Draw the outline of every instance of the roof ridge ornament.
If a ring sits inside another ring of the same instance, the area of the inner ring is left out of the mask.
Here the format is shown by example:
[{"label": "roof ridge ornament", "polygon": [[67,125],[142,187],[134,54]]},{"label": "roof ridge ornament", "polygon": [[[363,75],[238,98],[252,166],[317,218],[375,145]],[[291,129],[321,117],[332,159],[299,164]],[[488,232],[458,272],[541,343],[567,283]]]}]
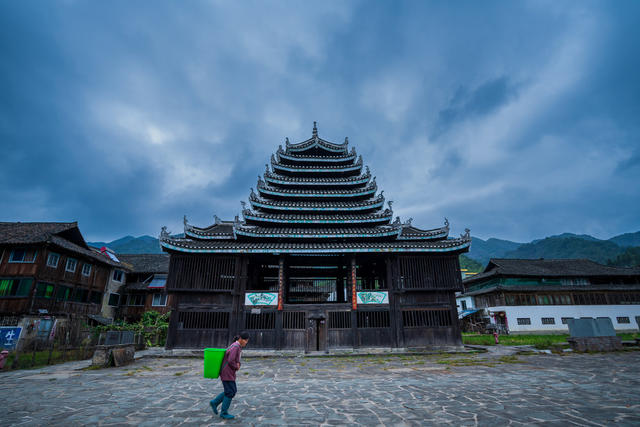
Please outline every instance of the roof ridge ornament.
[{"label": "roof ridge ornament", "polygon": [[279,144],[277,152],[280,153],[284,153],[284,151],[281,144],[280,146]]},{"label": "roof ridge ornament", "polygon": [[312,122],[314,123],[313,128],[312,135],[316,140],[318,137],[317,123],[316,121]]},{"label": "roof ridge ornament", "polygon": [[465,233],[461,234],[460,236],[462,239],[469,240],[471,239],[470,234],[470,230],[469,228],[465,228]]},{"label": "roof ridge ornament", "polygon": [[170,233],[167,231],[167,227],[166,226],[162,226],[161,228],[160,239],[158,240],[164,240],[169,238],[170,237]]},{"label": "roof ridge ornament", "polygon": [[366,174],[369,175],[370,175],[370,170],[368,164],[366,167],[365,165]]},{"label": "roof ridge ornament", "polygon": [[268,175],[270,173],[269,166],[268,164],[265,164],[265,171]]},{"label": "roof ridge ornament", "polygon": [[251,190],[250,195],[250,197],[254,197],[255,199],[256,195],[254,191],[253,187],[251,187],[250,192]]},{"label": "roof ridge ornament", "polygon": [[[355,155],[356,154],[356,150],[355,147],[352,147],[351,150],[351,155]],[[348,137],[346,137],[345,140],[345,144],[348,144]]]},{"label": "roof ridge ornament", "polygon": [[392,206],[393,202],[394,201],[390,200],[388,202],[389,209],[392,210]]},{"label": "roof ridge ornament", "polygon": [[222,222],[220,218],[215,214],[214,215],[214,223],[217,225],[221,223]]},{"label": "roof ridge ornament", "polygon": [[271,154],[271,163],[274,164],[276,163],[274,154]]},{"label": "roof ridge ornament", "polygon": [[246,210],[246,202],[243,200],[240,201],[242,208],[243,211]]},{"label": "roof ridge ornament", "polygon": [[259,174],[258,176],[258,187],[260,187],[264,186],[265,182],[263,181],[261,176]]},{"label": "roof ridge ornament", "polygon": [[445,228],[449,229],[449,225],[450,225],[448,220],[445,216],[444,221]]},{"label": "roof ridge ornament", "polygon": [[187,225],[188,227],[188,222],[186,214],[183,217],[183,223],[186,229]]}]

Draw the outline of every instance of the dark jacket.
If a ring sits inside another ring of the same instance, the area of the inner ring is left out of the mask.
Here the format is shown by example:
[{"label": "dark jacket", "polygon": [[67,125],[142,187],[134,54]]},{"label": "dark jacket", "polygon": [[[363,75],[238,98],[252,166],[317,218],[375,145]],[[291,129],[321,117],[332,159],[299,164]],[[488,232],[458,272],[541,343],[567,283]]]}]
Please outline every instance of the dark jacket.
[{"label": "dark jacket", "polygon": [[238,342],[234,342],[226,351],[222,363],[222,368],[220,374],[220,379],[223,381],[236,381],[236,371],[240,369],[241,364],[240,362],[241,358],[241,354],[242,348]]}]

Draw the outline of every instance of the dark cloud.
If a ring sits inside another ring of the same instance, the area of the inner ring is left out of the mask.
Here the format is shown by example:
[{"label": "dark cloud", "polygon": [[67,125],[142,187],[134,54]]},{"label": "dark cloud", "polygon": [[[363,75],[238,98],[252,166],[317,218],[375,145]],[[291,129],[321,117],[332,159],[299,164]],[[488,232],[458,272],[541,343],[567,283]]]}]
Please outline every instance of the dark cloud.
[{"label": "dark cloud", "polygon": [[503,76],[484,83],[472,91],[463,86],[459,87],[453,97],[449,105],[438,113],[438,120],[434,126],[435,130],[431,137],[435,139],[446,131],[458,121],[462,121],[468,118],[480,116],[490,113],[506,102],[517,94],[516,88],[511,84],[506,76]]},{"label": "dark cloud", "polygon": [[436,226],[448,215],[456,232],[469,225],[475,235],[523,240],[566,231],[594,233],[601,237],[640,229],[638,148],[640,105],[638,2],[570,4],[542,3],[467,2],[463,7],[440,3],[404,2],[399,4],[362,2],[315,4],[283,2],[261,3],[155,2],[152,9],[143,3],[117,2],[63,2],[50,5],[34,2],[3,3],[0,7],[0,138],[4,162],[0,174],[0,198],[3,202],[3,220],[77,220],[89,240],[110,240],[124,235],[157,234],[162,224],[180,232],[183,214],[194,224],[207,225],[215,214],[232,219],[279,143],[309,138],[313,121],[318,120],[321,136],[339,142],[347,135],[372,169],[399,214],[424,227]]}]

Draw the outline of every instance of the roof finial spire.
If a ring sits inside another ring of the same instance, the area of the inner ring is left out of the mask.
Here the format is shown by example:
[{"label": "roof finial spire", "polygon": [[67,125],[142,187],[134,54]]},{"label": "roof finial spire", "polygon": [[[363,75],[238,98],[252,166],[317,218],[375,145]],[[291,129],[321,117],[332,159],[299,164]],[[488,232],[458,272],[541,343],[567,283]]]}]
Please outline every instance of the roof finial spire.
[{"label": "roof finial spire", "polygon": [[183,218],[183,222],[185,227],[187,226],[188,222],[186,214],[185,214]]},{"label": "roof finial spire", "polygon": [[317,138],[318,134],[317,125],[317,123],[318,122],[314,121],[313,131],[312,136],[315,138]]},{"label": "roof finial spire", "polygon": [[288,137],[286,137],[285,140],[285,144],[288,148],[290,144]]}]

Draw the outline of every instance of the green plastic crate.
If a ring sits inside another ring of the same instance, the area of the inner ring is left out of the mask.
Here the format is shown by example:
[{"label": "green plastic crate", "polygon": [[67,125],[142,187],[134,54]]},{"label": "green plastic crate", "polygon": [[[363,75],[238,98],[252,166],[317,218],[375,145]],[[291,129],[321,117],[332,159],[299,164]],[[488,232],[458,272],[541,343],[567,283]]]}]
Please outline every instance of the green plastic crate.
[{"label": "green plastic crate", "polygon": [[214,348],[206,348],[204,351],[204,378],[214,379],[219,377],[221,365],[226,351],[226,349]]}]

